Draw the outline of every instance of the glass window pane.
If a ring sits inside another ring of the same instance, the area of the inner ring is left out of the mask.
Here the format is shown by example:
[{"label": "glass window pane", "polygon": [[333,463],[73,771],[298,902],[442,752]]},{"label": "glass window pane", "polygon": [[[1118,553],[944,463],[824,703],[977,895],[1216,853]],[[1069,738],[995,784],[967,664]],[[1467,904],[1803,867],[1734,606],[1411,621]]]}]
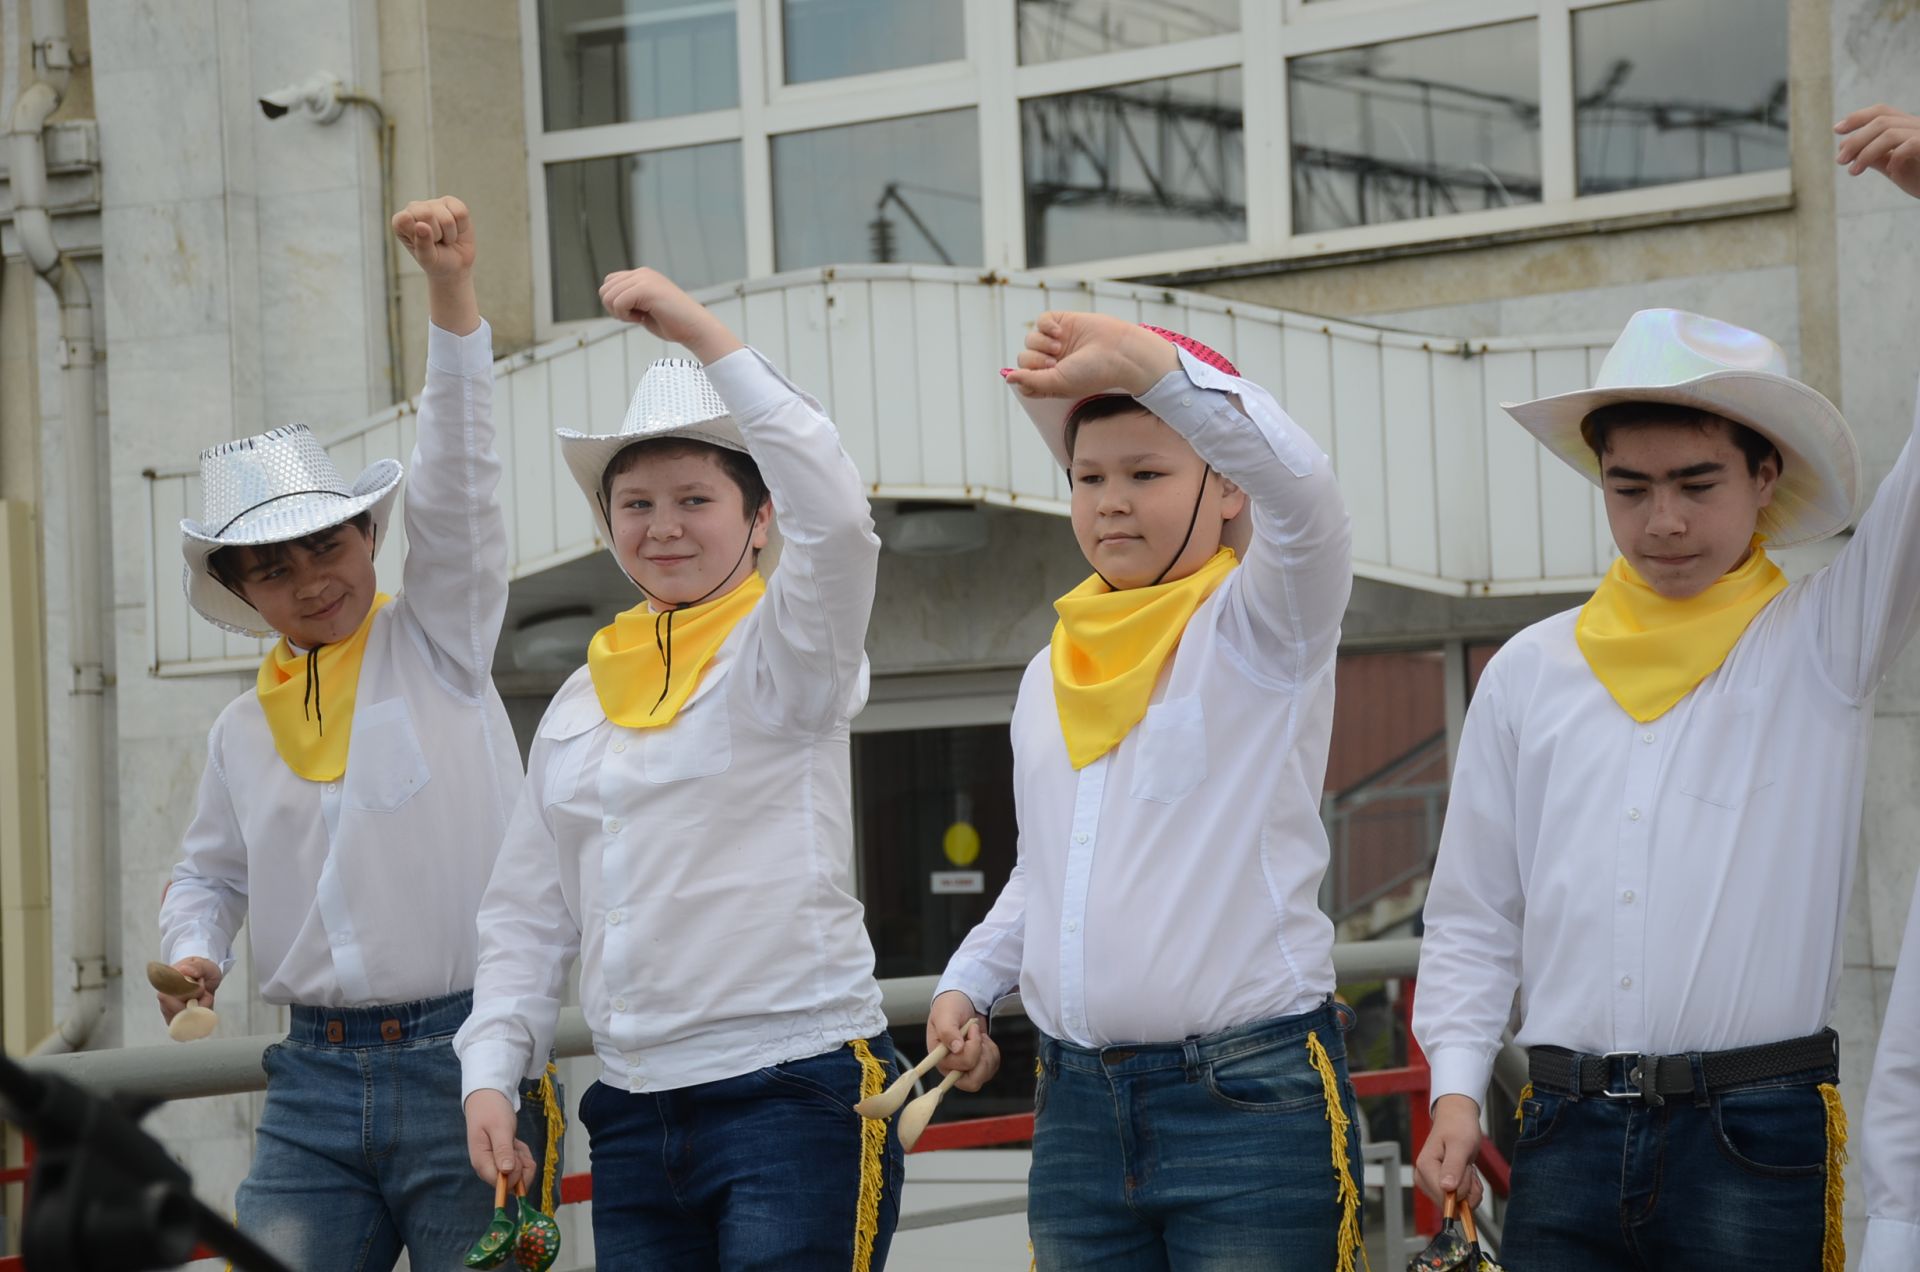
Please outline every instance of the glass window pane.
[{"label": "glass window pane", "polygon": [[1081,57],[1124,49],[1157,46],[1239,30],[1240,0],[1186,0],[1172,5],[1163,0],[1018,0],[1017,15],[1019,58],[1024,65]]},{"label": "glass window pane", "polygon": [[1639,0],[1629,3],[1574,12],[1578,185],[1581,195],[1788,167],[1788,0]]},{"label": "glass window pane", "polygon": [[956,0],[782,0],[785,83],[794,84],[965,58],[964,6]]},{"label": "glass window pane", "polygon": [[774,136],[771,140],[776,264],[781,269],[854,262],[911,262],[977,265],[983,256],[976,112],[968,109]]},{"label": "glass window pane", "polygon": [[746,273],[741,147],[736,141],[701,146],[552,164],[547,167],[548,209],[554,320],[561,321],[601,316],[597,290],[606,273],[646,264],[658,268],[684,287],[694,288],[742,278]]},{"label": "glass window pane", "polygon": [[540,0],[540,29],[545,129],[551,131],[732,108],[738,104],[735,0]]},{"label": "glass window pane", "polygon": [[1293,213],[1296,233],[1437,216],[1537,202],[1541,198],[1537,24],[1530,20],[1308,56],[1289,61]]},{"label": "glass window pane", "polygon": [[1246,238],[1244,127],[1240,70],[1233,68],[1024,101],[1022,109],[1028,266],[1032,267],[1242,241]]}]

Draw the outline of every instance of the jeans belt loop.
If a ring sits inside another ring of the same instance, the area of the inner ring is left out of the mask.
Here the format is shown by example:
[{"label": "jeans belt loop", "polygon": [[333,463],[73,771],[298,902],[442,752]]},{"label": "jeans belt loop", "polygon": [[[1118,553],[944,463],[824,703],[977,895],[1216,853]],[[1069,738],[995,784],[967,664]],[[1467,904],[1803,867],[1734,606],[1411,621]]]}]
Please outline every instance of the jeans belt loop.
[{"label": "jeans belt loop", "polygon": [[1199,1080],[1202,1075],[1204,1065],[1201,1056],[1199,1045],[1194,1039],[1188,1039],[1183,1043],[1182,1054],[1185,1080],[1191,1083]]},{"label": "jeans belt loop", "polygon": [[1695,1106],[1704,1109],[1711,1105],[1711,1099],[1705,1074],[1703,1053],[1691,1052],[1686,1055],[1691,1070],[1694,1087]]}]

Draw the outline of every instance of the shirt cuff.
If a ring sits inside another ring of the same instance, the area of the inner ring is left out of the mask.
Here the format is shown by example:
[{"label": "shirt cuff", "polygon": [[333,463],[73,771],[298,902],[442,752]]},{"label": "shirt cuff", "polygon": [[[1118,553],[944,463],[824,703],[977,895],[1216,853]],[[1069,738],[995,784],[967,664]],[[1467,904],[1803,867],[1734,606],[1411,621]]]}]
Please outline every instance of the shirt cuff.
[{"label": "shirt cuff", "polygon": [[743,417],[754,415],[776,404],[805,395],[756,350],[749,346],[743,347],[705,366],[705,373],[726,404],[737,422]]},{"label": "shirt cuff", "polygon": [[207,933],[189,930],[176,938],[163,952],[169,965],[174,964],[188,958],[203,958],[218,965],[224,978],[235,960],[230,942],[219,942]]},{"label": "shirt cuff", "polygon": [[1182,367],[1168,373],[1136,401],[1190,441],[1207,421],[1232,405],[1225,395],[1238,387],[1238,382],[1197,360],[1183,350],[1177,350]]},{"label": "shirt cuff", "polygon": [[474,332],[459,336],[429,322],[427,365],[429,369],[463,377],[471,377],[488,372],[494,362],[490,324],[483,318]]},{"label": "shirt cuff", "polygon": [[1484,1106],[1493,1067],[1491,1058],[1474,1047],[1452,1046],[1428,1051],[1430,1070],[1430,1104],[1445,1095],[1456,1094],[1468,1097],[1477,1105]]},{"label": "shirt cuff", "polygon": [[1920,1265],[1920,1223],[1869,1216],[1859,1272],[1909,1272]]},{"label": "shirt cuff", "polygon": [[520,1107],[519,1084],[526,1066],[521,1047],[505,1040],[474,1041],[460,1048],[462,1079],[461,1101],[463,1106],[470,1095],[479,1090],[494,1090],[504,1095],[517,1113]]},{"label": "shirt cuff", "polygon": [[937,999],[943,993],[955,991],[964,993],[981,1016],[990,1017],[993,1005],[1010,990],[996,990],[992,980],[979,969],[972,967],[950,967],[937,985],[933,998]]}]

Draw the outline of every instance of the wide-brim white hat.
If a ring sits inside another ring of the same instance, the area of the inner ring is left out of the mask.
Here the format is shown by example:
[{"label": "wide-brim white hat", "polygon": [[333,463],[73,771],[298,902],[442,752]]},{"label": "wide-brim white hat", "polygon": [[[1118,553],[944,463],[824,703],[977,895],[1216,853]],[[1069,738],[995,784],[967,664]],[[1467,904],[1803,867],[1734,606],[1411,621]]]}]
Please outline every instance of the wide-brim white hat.
[{"label": "wide-brim white hat", "polygon": [[1769,506],[1761,510],[1756,531],[1773,547],[1783,548],[1815,542],[1843,530],[1855,519],[1862,482],[1858,444],[1840,411],[1822,394],[1789,376],[1784,351],[1764,336],[1729,323],[1674,309],[1647,309],[1634,314],[1604,360],[1593,388],[1520,403],[1501,403],[1504,409],[1554,454],[1598,485],[1602,479],[1599,461],[1581,434],[1582,421],[1597,408],[1630,401],[1690,406],[1729,418],[1765,436],[1780,450],[1784,463]]},{"label": "wide-brim white hat", "polygon": [[[726,404],[697,360],[682,358],[655,359],[638,384],[618,434],[585,434],[567,429],[556,429],[563,458],[589,505],[602,540],[619,560],[601,490],[608,464],[626,447],[640,441],[680,438],[752,455]],[[759,570],[769,575],[777,563],[781,542],[776,518],[769,521],[767,546],[759,552]]]},{"label": "wide-brim white hat", "polygon": [[200,454],[203,518],[180,521],[185,568],[182,582],[189,604],[205,619],[226,630],[259,638],[275,634],[259,611],[212,575],[208,562],[215,551],[228,546],[255,546],[299,540],[368,513],[373,543],[379,544],[404,475],[401,463],[388,457],[375,461],[348,485],[323,447],[305,425],[293,425],[210,447]]},{"label": "wide-brim white hat", "polygon": [[[1071,457],[1067,443],[1067,423],[1073,412],[1086,402],[1105,397],[1132,397],[1125,389],[1117,388],[1075,399],[1030,396],[1009,384],[1021,406],[1062,468],[1071,469]],[[1238,378],[1239,372],[1225,356],[1189,336],[1143,323],[1144,327],[1217,369]],[[1237,559],[1244,560],[1251,542],[1251,503],[1249,499],[1239,514],[1223,523],[1221,544],[1233,550]]]}]

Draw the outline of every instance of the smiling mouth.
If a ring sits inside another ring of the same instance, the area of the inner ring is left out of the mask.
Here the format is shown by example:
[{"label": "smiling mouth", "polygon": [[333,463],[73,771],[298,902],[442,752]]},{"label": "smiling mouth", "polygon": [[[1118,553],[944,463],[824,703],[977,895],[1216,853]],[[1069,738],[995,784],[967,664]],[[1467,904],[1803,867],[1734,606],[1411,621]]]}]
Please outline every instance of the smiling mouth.
[{"label": "smiling mouth", "polygon": [[304,616],[309,621],[318,621],[333,617],[340,609],[347,598],[343,595],[330,604],[319,610]]}]

